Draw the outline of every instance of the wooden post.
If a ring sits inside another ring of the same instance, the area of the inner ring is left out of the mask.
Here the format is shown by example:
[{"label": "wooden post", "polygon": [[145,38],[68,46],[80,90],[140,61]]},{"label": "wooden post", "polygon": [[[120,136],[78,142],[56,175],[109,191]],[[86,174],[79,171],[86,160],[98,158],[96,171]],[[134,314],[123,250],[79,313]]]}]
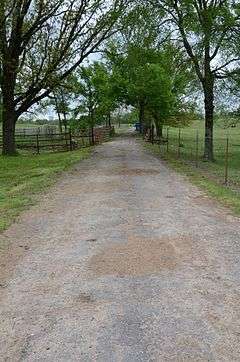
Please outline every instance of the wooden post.
[{"label": "wooden post", "polygon": [[40,152],[39,141],[39,136],[37,133],[36,138],[36,142],[37,154],[41,153]]},{"label": "wooden post", "polygon": [[226,142],[226,146],[225,161],[225,185],[228,185],[228,179],[229,163],[229,137],[227,136]]},{"label": "wooden post", "polygon": [[151,143],[154,144],[154,125],[151,125]]}]

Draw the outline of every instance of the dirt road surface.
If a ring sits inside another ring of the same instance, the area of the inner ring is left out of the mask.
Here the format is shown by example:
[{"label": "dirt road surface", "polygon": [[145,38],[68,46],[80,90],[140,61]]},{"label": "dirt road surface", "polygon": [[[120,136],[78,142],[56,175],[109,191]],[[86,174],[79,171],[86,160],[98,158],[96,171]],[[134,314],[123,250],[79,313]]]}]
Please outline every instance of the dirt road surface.
[{"label": "dirt road surface", "polygon": [[238,219],[209,199],[183,177],[166,167],[163,162],[146,152],[134,138],[122,138],[98,147],[91,158],[82,162],[66,175],[44,196],[39,204],[23,214],[18,222],[1,236],[0,313],[0,361],[47,361],[51,362],[70,361],[134,362],[149,361],[240,361],[240,224]]}]

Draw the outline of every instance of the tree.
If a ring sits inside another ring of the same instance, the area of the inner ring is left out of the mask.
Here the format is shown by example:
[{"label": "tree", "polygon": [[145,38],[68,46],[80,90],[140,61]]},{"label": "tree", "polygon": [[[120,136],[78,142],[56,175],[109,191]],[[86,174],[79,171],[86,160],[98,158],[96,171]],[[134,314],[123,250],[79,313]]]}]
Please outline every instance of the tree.
[{"label": "tree", "polygon": [[[55,109],[58,116],[59,124],[59,129],[61,134],[62,132],[62,124],[64,127],[65,133],[67,130],[67,116],[70,110],[68,105],[68,101],[66,95],[66,94],[63,89],[61,89],[53,92],[54,96],[53,95]],[[63,120],[62,118],[63,115]]]},{"label": "tree", "polygon": [[87,114],[89,119],[89,123],[92,128],[96,123],[101,123],[106,122],[106,124],[111,125],[111,113],[116,109],[118,104],[116,96],[114,90],[114,84],[111,72],[107,68],[105,64],[101,62],[95,62],[87,67],[82,67],[77,73],[76,77],[75,92],[79,98],[79,107],[78,105],[75,111],[75,114]]},{"label": "tree", "polygon": [[125,0],[113,0],[106,2],[99,0],[14,0],[1,0],[0,5],[0,59],[2,72],[0,77],[2,93],[3,113],[3,153],[8,155],[15,154],[15,126],[18,118],[32,106],[46,97],[70,74],[115,31],[115,27],[119,18],[127,8],[129,2]]},{"label": "tree", "polygon": [[73,101],[74,103],[75,93],[75,78],[72,74],[67,77],[64,80],[61,84],[61,86],[55,88],[52,93],[52,97],[50,96],[49,95],[50,100],[49,104],[53,106],[57,114],[59,123],[59,128],[61,134],[62,132],[62,127],[64,126],[65,133],[67,131],[68,121],[68,116],[71,112],[71,108],[70,106]]},{"label": "tree", "polygon": [[119,54],[118,49],[111,48],[107,53],[109,62],[113,70],[113,79],[115,92],[118,96],[119,101],[125,104],[136,108],[139,113],[139,121],[143,131],[147,125],[147,118],[154,118],[160,137],[162,127],[169,117],[173,118],[174,114],[178,112],[182,106],[182,101],[181,96],[183,96],[187,86],[191,79],[188,66],[182,61],[181,52],[169,43],[165,43],[161,50],[157,50],[149,44],[145,46],[139,46],[133,43],[128,44],[125,53]]},{"label": "tree", "polygon": [[75,88],[77,93],[80,98],[80,105],[77,106],[74,112],[75,117],[79,115],[87,117],[89,128],[91,129],[92,137],[92,144],[94,144],[94,137],[93,128],[96,123],[96,112],[98,101],[98,99],[94,85],[93,79],[94,75],[94,71],[93,67],[89,66],[90,67],[83,67],[78,71]]},{"label": "tree", "polygon": [[176,33],[180,36],[180,40],[184,47],[186,52],[192,63],[196,75],[201,84],[204,96],[205,118],[205,145],[204,158],[211,161],[214,159],[213,146],[213,128],[214,106],[214,90],[215,84],[218,79],[222,79],[236,72],[239,66],[240,57],[237,44],[239,44],[240,38],[240,26],[239,3],[233,1],[219,0],[148,0],[154,7],[158,7],[161,11],[160,21],[162,21],[162,10],[165,14],[166,24],[168,21],[168,30],[170,26],[176,43]]},{"label": "tree", "polygon": [[112,70],[103,62],[95,62],[93,66],[93,75],[92,80],[95,90],[97,101],[97,116],[101,123],[104,119],[107,126],[111,126],[111,118],[114,111],[118,106],[118,98],[116,92],[115,94],[114,81]]},{"label": "tree", "polygon": [[[149,7],[145,0],[138,0],[135,7],[132,8],[127,17],[124,18],[124,25],[120,33],[116,34],[113,41],[108,46],[106,51],[108,64],[113,70],[113,77],[115,85],[114,90],[121,102],[138,108],[140,125],[143,132],[146,121],[146,111],[149,118],[149,114],[163,124],[166,120],[164,108],[170,110],[174,113],[177,109],[181,102],[181,97],[192,79],[189,70],[189,63],[183,51],[174,44],[169,42],[170,31],[162,31],[162,27],[167,20],[162,16],[162,22],[159,21],[159,11],[158,7]],[[165,102],[162,101],[165,93]],[[162,106],[156,104],[160,102]],[[175,97],[175,103],[172,101]],[[151,104],[151,112],[149,109]]]}]

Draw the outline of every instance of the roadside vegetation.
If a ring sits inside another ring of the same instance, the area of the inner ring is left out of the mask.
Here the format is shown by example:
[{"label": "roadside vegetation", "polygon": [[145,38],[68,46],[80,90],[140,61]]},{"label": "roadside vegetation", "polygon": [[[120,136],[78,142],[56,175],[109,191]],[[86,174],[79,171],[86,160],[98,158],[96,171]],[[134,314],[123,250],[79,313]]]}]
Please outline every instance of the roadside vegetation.
[{"label": "roadside vegetation", "polygon": [[166,160],[168,164],[183,175],[187,176],[190,181],[195,185],[206,191],[207,194],[212,197],[219,202],[224,206],[230,208],[236,215],[240,215],[240,200],[239,193],[224,186],[219,183],[215,180],[211,179],[206,173],[202,173],[191,165],[187,164],[183,160],[179,160],[169,155],[160,155],[158,146],[149,143],[145,144],[146,148],[157,156],[164,160]]},{"label": "roadside vegetation", "polygon": [[0,157],[0,232],[7,228],[23,210],[32,205],[38,200],[38,194],[47,190],[58,179],[62,172],[70,168],[72,165],[89,156],[92,148],[87,148],[71,152],[53,153],[38,155],[33,155],[29,153],[23,154],[16,157]]},{"label": "roadside vegetation", "polygon": [[[215,161],[210,163],[205,161],[201,156],[204,146],[204,125],[203,121],[194,121],[191,126],[181,129],[180,150],[179,147],[179,128],[163,128],[163,137],[169,137],[169,144],[156,144],[146,143],[146,148],[163,159],[175,169],[189,178],[191,182],[205,190],[211,196],[218,200],[225,206],[229,207],[238,215],[240,215],[240,173],[239,169],[240,149],[240,125],[233,128],[224,128],[225,121],[220,118],[214,128],[214,139]],[[228,136],[229,142],[228,177],[228,183],[225,185],[226,159],[226,140]],[[196,134],[198,134],[199,140],[199,156],[196,163]]]},{"label": "roadside vegetation", "polygon": [[[204,148],[204,125],[202,121],[198,122],[194,122],[192,126],[181,129],[180,140],[180,149],[178,152],[179,144],[179,129],[174,128],[170,128],[168,132],[169,142],[168,149],[169,147],[169,153],[195,166],[197,164],[199,171],[205,172],[209,177],[213,178],[221,184],[225,183],[225,178],[227,177],[226,183],[231,188],[240,191],[240,172],[239,168],[240,150],[240,127],[238,127],[224,129],[219,121],[214,128],[214,162],[206,162],[202,156]],[[164,136],[166,136],[167,131],[165,128],[164,132]],[[228,157],[227,162],[227,166],[226,163],[226,157]]]}]

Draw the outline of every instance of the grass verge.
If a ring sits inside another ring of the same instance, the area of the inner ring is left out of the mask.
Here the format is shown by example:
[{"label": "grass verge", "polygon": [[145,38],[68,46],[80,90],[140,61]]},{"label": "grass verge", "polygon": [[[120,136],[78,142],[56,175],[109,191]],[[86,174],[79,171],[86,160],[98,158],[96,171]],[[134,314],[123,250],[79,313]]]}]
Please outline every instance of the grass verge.
[{"label": "grass verge", "polygon": [[28,207],[36,202],[37,198],[37,194],[44,191],[56,181],[59,174],[67,169],[75,163],[89,156],[92,148],[87,148],[71,152],[61,153],[53,153],[38,155],[27,154],[13,157],[0,156],[0,232],[8,228],[20,213]]},{"label": "grass verge", "polygon": [[[240,128],[237,127],[225,129],[219,124],[215,124],[214,129],[214,154],[215,162],[211,163],[205,162],[201,157],[204,153],[204,146],[205,130],[203,121],[195,121],[192,125],[181,129],[180,140],[181,146],[179,150],[179,129],[171,127],[168,131],[169,145],[168,143],[169,152],[173,157],[177,155],[180,150],[181,159],[182,159],[188,162],[196,163],[196,154],[198,148],[198,159],[199,169],[205,172],[211,180],[213,177],[219,180],[220,183],[225,181],[225,177],[226,156],[227,140],[228,136],[228,174],[229,184],[233,188],[240,188],[240,174],[239,169],[240,147]],[[167,136],[167,128],[164,128],[163,132],[165,139]],[[197,143],[197,133],[198,135],[198,146]]]},{"label": "grass verge", "polygon": [[153,154],[157,156],[165,161],[173,168],[177,171],[184,175],[186,175],[191,182],[205,191],[209,195],[218,201],[224,206],[228,207],[233,211],[235,215],[240,215],[240,197],[239,193],[234,191],[223,185],[221,185],[215,181],[210,179],[205,175],[201,173],[201,170],[195,168],[187,164],[180,160],[175,159],[171,156],[163,155],[159,153],[159,145],[153,145],[149,143],[145,143],[144,147]]}]

